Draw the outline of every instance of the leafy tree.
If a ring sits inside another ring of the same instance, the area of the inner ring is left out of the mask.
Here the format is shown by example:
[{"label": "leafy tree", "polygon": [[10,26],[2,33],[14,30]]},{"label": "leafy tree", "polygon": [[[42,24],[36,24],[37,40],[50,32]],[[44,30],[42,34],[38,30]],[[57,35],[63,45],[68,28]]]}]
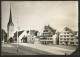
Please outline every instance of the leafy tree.
[{"label": "leafy tree", "polygon": [[36,31],[35,34],[36,37],[38,32],[38,31]]},{"label": "leafy tree", "polygon": [[25,35],[22,39],[24,43],[25,42],[26,44],[27,40],[27,37]]},{"label": "leafy tree", "polygon": [[1,36],[1,41],[3,41],[3,37],[5,42],[7,41],[7,34],[4,29],[1,29],[1,34],[2,38]]},{"label": "leafy tree", "polygon": [[29,30],[27,30],[27,33],[29,33]]},{"label": "leafy tree", "polygon": [[14,41],[12,37],[10,37],[9,42],[12,43]]}]

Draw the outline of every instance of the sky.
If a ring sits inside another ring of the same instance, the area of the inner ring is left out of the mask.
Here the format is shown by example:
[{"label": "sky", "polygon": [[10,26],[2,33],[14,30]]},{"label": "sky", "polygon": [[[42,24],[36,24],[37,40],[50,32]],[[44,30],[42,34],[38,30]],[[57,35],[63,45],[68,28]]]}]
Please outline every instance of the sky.
[{"label": "sky", "polygon": [[78,31],[78,1],[1,1],[1,25],[2,29],[4,29],[7,33],[7,24],[9,20],[10,12],[10,4],[11,6],[12,20],[14,24],[14,33],[17,29],[17,26],[21,27],[20,28],[20,30],[36,30],[41,31],[44,26],[49,24],[50,26],[58,31],[62,31],[65,27],[68,27],[75,31]]}]

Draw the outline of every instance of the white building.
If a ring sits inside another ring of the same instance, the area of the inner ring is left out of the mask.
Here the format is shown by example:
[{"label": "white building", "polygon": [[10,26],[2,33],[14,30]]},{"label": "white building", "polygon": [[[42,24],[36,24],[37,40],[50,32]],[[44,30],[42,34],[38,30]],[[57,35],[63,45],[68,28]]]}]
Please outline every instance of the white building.
[{"label": "white building", "polygon": [[51,27],[50,26],[49,24],[48,26],[44,26],[44,27],[42,31],[40,37],[39,35],[39,40],[41,44],[56,44],[56,30]]},{"label": "white building", "polygon": [[76,33],[71,29],[67,27],[65,27],[61,33],[60,31],[59,38],[59,44],[66,45],[78,45],[78,34],[76,37]]},{"label": "white building", "polygon": [[[35,34],[33,30],[28,31],[30,30],[26,31],[18,31],[18,38],[19,43],[34,43],[36,38]],[[17,31],[14,35],[14,39],[15,37],[17,40]]]},{"label": "white building", "polygon": [[34,43],[36,44],[40,44],[39,38],[40,37],[36,36],[35,37]]}]

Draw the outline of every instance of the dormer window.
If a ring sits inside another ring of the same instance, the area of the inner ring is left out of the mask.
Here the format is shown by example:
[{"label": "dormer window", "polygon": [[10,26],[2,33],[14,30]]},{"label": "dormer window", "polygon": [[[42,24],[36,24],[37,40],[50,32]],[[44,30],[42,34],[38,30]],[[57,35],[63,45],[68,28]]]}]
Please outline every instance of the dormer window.
[{"label": "dormer window", "polygon": [[48,32],[48,30],[44,30],[44,32]]},{"label": "dormer window", "polygon": [[68,31],[68,28],[66,26],[65,31]]}]

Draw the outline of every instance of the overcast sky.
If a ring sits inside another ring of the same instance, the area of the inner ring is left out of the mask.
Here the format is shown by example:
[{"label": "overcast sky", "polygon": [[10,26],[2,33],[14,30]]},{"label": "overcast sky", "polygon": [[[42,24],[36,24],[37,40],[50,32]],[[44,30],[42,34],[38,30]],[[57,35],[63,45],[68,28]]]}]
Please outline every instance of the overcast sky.
[{"label": "overcast sky", "polygon": [[33,29],[41,31],[41,30],[44,26],[49,24],[49,25],[55,29],[59,30],[57,31],[61,31],[66,27],[68,27],[76,31],[78,30],[78,1],[17,1],[19,2],[15,1],[9,2],[10,1],[2,1],[1,4],[1,12],[2,16],[1,14],[2,22],[2,27],[7,33],[7,24],[9,20],[10,10],[10,3],[11,3],[12,21],[13,19],[14,27],[14,31],[16,31],[17,25],[17,18],[18,20],[18,26],[20,26],[20,30],[26,30],[30,29],[34,30]]}]

